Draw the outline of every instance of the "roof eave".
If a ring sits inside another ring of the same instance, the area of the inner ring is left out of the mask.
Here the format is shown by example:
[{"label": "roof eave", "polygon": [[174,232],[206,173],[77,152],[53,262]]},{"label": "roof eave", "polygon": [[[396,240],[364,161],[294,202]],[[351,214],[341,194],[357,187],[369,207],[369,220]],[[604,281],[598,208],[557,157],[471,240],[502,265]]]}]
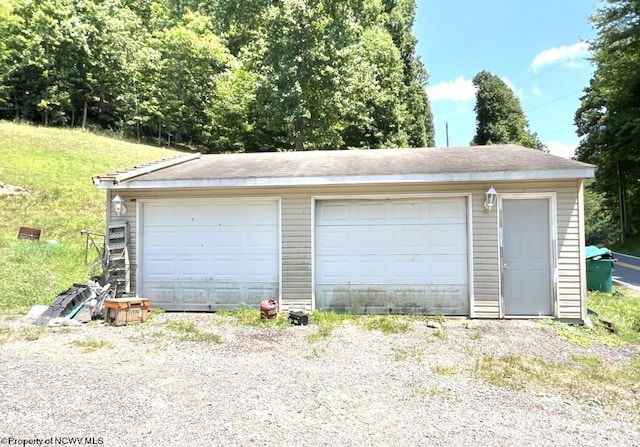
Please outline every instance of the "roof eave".
[{"label": "roof eave", "polygon": [[92,180],[97,189],[109,189],[119,184],[156,171],[201,158],[201,153],[195,153],[186,155],[179,155],[133,167],[120,170],[112,171],[94,176]]},{"label": "roof eave", "polygon": [[295,177],[267,177],[215,179],[171,180],[152,180],[134,179],[117,184],[102,182],[95,185],[100,189],[151,189],[253,187],[262,186],[266,187],[289,186],[338,185],[383,183],[428,183],[500,181],[521,181],[554,180],[588,178],[594,177],[594,167],[589,167],[573,169],[552,170],[508,171],[471,172],[424,174],[367,175],[325,176]]}]

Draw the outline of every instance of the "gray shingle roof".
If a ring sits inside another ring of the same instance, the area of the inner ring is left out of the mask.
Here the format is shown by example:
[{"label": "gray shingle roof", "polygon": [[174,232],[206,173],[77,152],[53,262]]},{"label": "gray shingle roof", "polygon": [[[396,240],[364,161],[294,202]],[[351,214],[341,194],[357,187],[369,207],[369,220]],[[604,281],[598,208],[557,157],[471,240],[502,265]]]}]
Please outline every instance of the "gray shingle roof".
[{"label": "gray shingle roof", "polygon": [[237,180],[299,178],[328,178],[359,177],[436,176],[441,177],[449,175],[472,177],[479,173],[491,177],[491,173],[528,172],[545,172],[544,178],[577,178],[593,176],[593,166],[515,145],[465,147],[358,150],[222,154],[204,155],[197,159],[160,169],[131,179],[139,187],[148,182],[187,182],[213,180]]}]

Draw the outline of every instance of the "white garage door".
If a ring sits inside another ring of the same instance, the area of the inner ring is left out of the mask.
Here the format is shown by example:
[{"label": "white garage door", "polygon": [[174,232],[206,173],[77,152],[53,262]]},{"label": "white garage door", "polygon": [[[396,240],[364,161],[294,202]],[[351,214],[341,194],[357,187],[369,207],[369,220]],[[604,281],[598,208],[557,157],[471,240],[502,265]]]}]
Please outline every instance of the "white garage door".
[{"label": "white garage door", "polygon": [[316,308],[357,313],[404,313],[468,315],[469,305],[466,197],[446,198],[394,199],[386,200],[329,200],[316,202],[315,256]]},{"label": "white garage door", "polygon": [[141,242],[141,296],[151,298],[153,305],[169,310],[204,311],[235,308],[243,304],[254,305],[265,299],[279,296],[279,256],[278,201],[253,201],[225,202],[210,200],[190,202],[147,202],[143,204]]}]

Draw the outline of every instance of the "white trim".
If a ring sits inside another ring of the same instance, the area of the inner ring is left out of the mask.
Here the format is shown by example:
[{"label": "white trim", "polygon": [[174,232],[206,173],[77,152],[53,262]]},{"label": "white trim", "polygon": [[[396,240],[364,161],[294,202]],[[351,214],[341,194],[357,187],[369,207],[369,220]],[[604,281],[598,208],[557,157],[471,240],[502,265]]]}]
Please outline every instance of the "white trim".
[{"label": "white trim", "polygon": [[313,196],[310,197],[311,209],[311,222],[310,220],[311,229],[310,227],[311,233],[311,309],[313,312],[316,308],[316,295],[315,291],[316,277],[316,267],[315,258],[316,254],[315,239],[315,235],[316,207],[316,203],[317,199]]},{"label": "white trim", "polygon": [[377,194],[343,194],[321,195],[314,195],[310,198],[320,201],[325,200],[379,200],[400,199],[423,198],[436,198],[459,197],[467,197],[471,194],[467,192],[455,192],[453,193],[415,193]]},{"label": "white trim", "polygon": [[282,200],[281,196],[267,196],[263,197],[232,197],[226,198],[211,197],[189,198],[157,198],[137,199],[136,208],[137,215],[136,218],[137,223],[136,232],[136,295],[142,288],[142,276],[143,264],[140,259],[143,253],[143,243],[142,231],[144,224],[144,203],[180,204],[189,203],[189,204],[206,203],[227,203],[250,202],[255,201],[259,202],[274,203],[278,205],[278,237],[279,241],[278,252],[279,271],[278,276],[279,287],[278,308],[282,310],[282,286],[283,282],[282,259]]},{"label": "white trim", "polygon": [[503,294],[504,290],[503,284],[504,282],[502,265],[503,265],[502,257],[503,257],[503,230],[502,219],[503,215],[502,202],[499,194],[498,196],[497,210],[496,217],[496,222],[498,230],[498,243],[497,258],[498,280],[498,297],[499,303],[498,309],[499,311],[498,318],[503,319],[505,314],[504,305],[504,298]]},{"label": "white trim", "polygon": [[514,171],[480,172],[431,173],[415,174],[363,175],[308,176],[249,178],[175,180],[170,179],[149,181],[139,180],[131,180],[115,186],[112,182],[103,181],[95,185],[100,189],[142,189],[202,188],[268,186],[340,185],[362,184],[413,183],[475,182],[554,180],[585,178],[592,178],[594,174],[594,168],[582,168],[580,169],[548,170]]},{"label": "white trim", "polygon": [[467,207],[466,218],[467,222],[467,278],[469,313],[471,316],[474,295],[473,248],[472,218],[473,214],[472,201],[472,194],[468,192],[461,192],[457,193],[429,193],[407,194],[347,194],[319,195],[311,196],[311,276],[312,298],[312,310],[315,310],[316,296],[316,263],[315,244],[316,222],[316,209],[317,201],[346,200],[379,200],[420,198],[424,199],[435,198],[439,198],[464,197]]},{"label": "white trim", "polygon": [[[499,296],[500,302],[500,318],[517,318],[506,314],[506,301],[504,295],[504,278],[502,274],[502,266],[504,263],[503,255],[504,229],[502,214],[503,208],[503,200],[530,200],[543,199],[548,201],[549,223],[549,247],[550,251],[549,255],[551,282],[551,294],[553,315],[549,317],[557,318],[559,314],[559,284],[557,229],[557,204],[557,197],[555,192],[535,192],[531,193],[500,193],[498,200],[498,208],[500,216],[499,223],[499,274],[500,282],[499,286],[500,292]],[[539,319],[545,316],[534,316]]]},{"label": "white trim", "polygon": [[467,212],[467,267],[468,273],[467,273],[469,308],[469,318],[475,318],[475,290],[474,286],[475,282],[474,265],[473,238],[473,198],[472,193],[468,193],[466,198]]},{"label": "white trim", "polygon": [[586,242],[585,227],[584,204],[584,181],[580,178],[578,181],[577,195],[578,205],[578,216],[579,220],[578,224],[579,246],[580,259],[579,264],[580,292],[580,297],[581,303],[580,308],[582,322],[586,322],[589,318],[587,304],[587,290],[586,267],[586,260],[584,256]]},{"label": "white trim", "polygon": [[135,265],[137,265],[136,272],[135,295],[139,297],[142,290],[143,265],[140,261],[143,248],[142,245],[142,231],[144,220],[144,209],[142,200],[136,200],[136,242]]},{"label": "white trim", "polygon": [[278,260],[279,278],[278,301],[278,311],[281,312],[282,311],[283,297],[283,246],[282,221],[282,198],[281,196],[277,198],[278,208]]}]

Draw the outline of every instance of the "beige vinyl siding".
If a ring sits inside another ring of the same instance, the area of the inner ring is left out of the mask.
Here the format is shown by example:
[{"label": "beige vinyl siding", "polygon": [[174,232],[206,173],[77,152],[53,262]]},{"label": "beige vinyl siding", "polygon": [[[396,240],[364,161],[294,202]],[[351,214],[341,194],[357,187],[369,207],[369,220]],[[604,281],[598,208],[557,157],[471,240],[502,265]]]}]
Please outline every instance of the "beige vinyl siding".
[{"label": "beige vinyl siding", "polygon": [[[291,304],[303,304],[310,308],[312,296],[313,242],[312,202],[314,197],[346,195],[352,196],[423,194],[471,194],[472,219],[469,223],[472,227],[473,272],[469,280],[473,296],[471,316],[478,318],[496,318],[500,316],[500,267],[498,235],[498,216],[496,208],[490,211],[484,209],[485,191],[492,185],[501,193],[556,192],[558,268],[557,277],[558,318],[580,319],[582,302],[580,263],[581,249],[578,194],[579,182],[575,180],[540,182],[487,182],[479,183],[356,185],[300,186],[260,188],[256,187],[229,188],[149,190],[117,190],[127,205],[127,215],[118,217],[112,212],[110,220],[128,220],[130,227],[130,251],[132,264],[137,265],[137,243],[136,200],[193,198],[276,197],[281,198],[282,278],[281,298],[284,310]],[[136,290],[136,275],[132,270],[132,291]]]}]

